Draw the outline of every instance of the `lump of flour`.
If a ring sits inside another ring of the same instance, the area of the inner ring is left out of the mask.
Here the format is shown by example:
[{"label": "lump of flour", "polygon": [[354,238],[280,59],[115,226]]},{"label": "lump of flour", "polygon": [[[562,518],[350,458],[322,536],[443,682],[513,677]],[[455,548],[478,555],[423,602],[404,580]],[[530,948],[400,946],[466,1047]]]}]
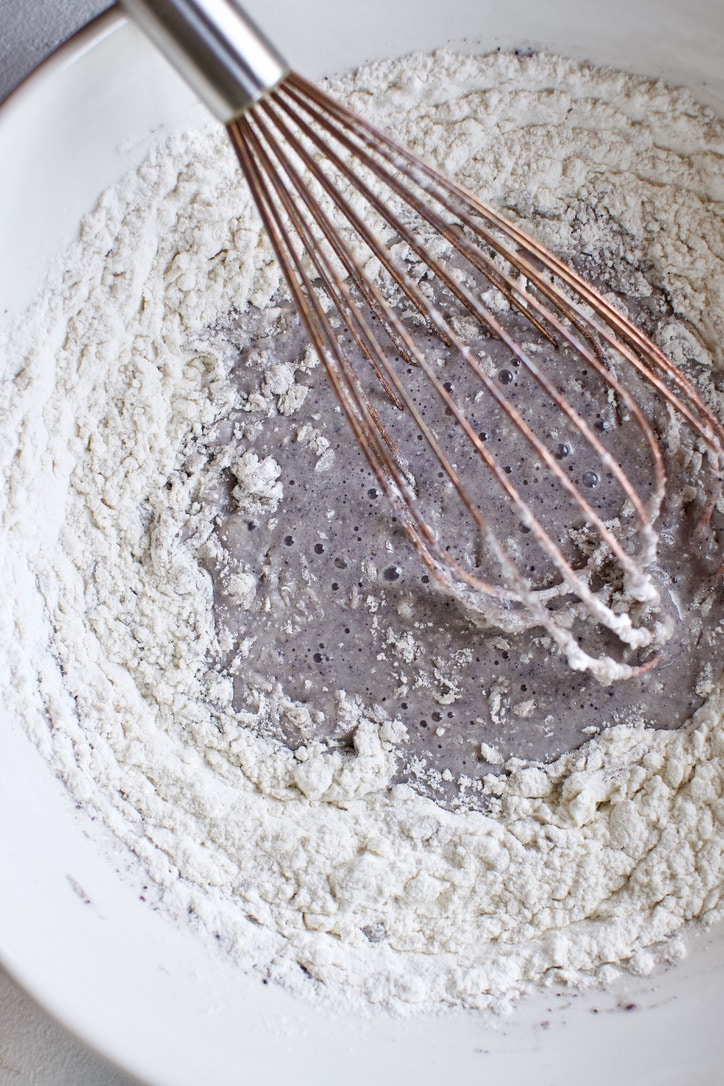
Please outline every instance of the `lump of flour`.
[{"label": "lump of flour", "polygon": [[[576,686],[568,691],[574,730],[562,742],[534,684],[546,646],[528,646],[527,675],[512,677],[516,645],[503,637],[434,646],[402,584],[410,573],[398,545],[379,543],[369,527],[380,501],[327,426],[314,390],[317,372],[221,130],[210,129],[169,138],[101,200],[11,342],[2,377],[3,568],[2,628],[6,698],[78,803],[106,822],[142,863],[168,914],[216,940],[244,967],[308,995],[407,1013],[452,1006],[501,1007],[534,984],[598,984],[624,969],[641,975],[680,955],[687,925],[721,913],[724,739],[718,622],[675,722],[648,711],[646,698],[613,710]],[[376,64],[335,82],[332,90],[513,216],[593,277],[609,272],[617,299],[637,300],[671,354],[715,402],[723,333],[724,250],[719,175],[724,139],[721,124],[684,92],[551,57],[460,57],[444,53]],[[363,496],[360,515],[342,523],[329,496],[340,483]],[[362,647],[366,680],[355,684],[349,662]],[[332,612],[329,600],[342,592],[345,606]],[[298,654],[279,657],[280,638]]]},{"label": "lump of flour", "polygon": [[231,493],[238,509],[249,515],[256,515],[275,511],[283,495],[283,484],[278,480],[282,470],[270,455],[262,460],[253,452],[247,451],[230,467],[236,483]]}]

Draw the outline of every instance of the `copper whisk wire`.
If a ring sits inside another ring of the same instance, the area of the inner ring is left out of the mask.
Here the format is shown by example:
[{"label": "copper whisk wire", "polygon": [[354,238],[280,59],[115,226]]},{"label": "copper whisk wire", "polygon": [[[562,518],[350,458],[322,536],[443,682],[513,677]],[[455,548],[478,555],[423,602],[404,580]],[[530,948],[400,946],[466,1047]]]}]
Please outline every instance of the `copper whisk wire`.
[{"label": "copper whisk wire", "polygon": [[[666,495],[666,474],[659,440],[637,388],[642,385],[669,414],[675,413],[705,450],[717,490],[723,428],[692,385],[643,333],[578,275],[515,225],[293,72],[288,74],[273,90],[226,127],[306,330],[325,368],[336,397],[400,523],[433,577],[479,620],[509,630],[541,626],[575,669],[591,671],[603,682],[638,674],[656,665],[656,646],[666,635],[666,619],[658,612],[659,593],[650,571],[657,555],[656,522]],[[584,385],[578,407],[559,376],[536,358],[543,346],[595,383],[602,405],[635,432],[648,485],[637,487],[594,423]],[[592,537],[585,561],[560,528],[546,523],[545,500],[536,508],[522,495],[528,479],[513,479],[505,457],[495,453],[479,428],[476,411],[494,417],[499,442],[510,443],[526,472],[545,472],[558,501],[565,499],[582,534]],[[549,434],[540,434],[524,402],[515,403],[515,377],[506,385],[459,329],[471,319],[481,335],[505,346],[512,364],[558,420]],[[487,512],[488,500],[471,493],[483,471],[547,561],[547,575],[536,581]],[[620,517],[587,496],[552,445],[552,431],[582,439],[586,457],[598,466],[583,476],[608,479],[619,496]],[[472,528],[473,555],[450,546],[434,483],[455,495]],[[409,416],[430,455],[426,472],[418,471],[390,425],[401,415]],[[434,420],[404,377],[423,377],[440,406]],[[587,622],[611,632],[613,642],[587,652],[581,631]],[[468,450],[465,472],[459,471],[457,446],[447,440],[454,427]],[[452,392],[457,381],[475,383],[471,403]],[[609,584],[600,572],[613,566],[617,574]],[[367,362],[375,380],[370,384],[361,370]],[[495,304],[484,301],[492,289]]]}]

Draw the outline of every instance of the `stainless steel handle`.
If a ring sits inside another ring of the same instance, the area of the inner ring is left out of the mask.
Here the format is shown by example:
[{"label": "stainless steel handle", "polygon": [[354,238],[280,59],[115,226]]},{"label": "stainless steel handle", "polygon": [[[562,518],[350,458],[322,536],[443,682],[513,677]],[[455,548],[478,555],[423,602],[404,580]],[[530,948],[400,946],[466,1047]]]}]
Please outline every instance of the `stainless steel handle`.
[{"label": "stainless steel handle", "polygon": [[148,35],[197,93],[201,99],[225,125],[241,114],[279,82],[288,71],[288,65],[253,23],[235,0],[121,0],[121,5]]}]

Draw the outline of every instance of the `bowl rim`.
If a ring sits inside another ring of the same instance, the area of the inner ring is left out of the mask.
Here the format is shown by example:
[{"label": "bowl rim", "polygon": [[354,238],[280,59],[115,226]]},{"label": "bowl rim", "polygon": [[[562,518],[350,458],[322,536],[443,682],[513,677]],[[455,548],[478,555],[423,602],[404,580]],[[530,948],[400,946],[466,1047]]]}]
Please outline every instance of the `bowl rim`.
[{"label": "bowl rim", "polygon": [[74,61],[87,50],[94,47],[108,35],[113,32],[128,19],[115,3],[78,28],[71,36],[58,44],[25,75],[0,101],[0,121],[11,111],[21,104],[27,93],[34,90],[39,79],[44,80]]}]

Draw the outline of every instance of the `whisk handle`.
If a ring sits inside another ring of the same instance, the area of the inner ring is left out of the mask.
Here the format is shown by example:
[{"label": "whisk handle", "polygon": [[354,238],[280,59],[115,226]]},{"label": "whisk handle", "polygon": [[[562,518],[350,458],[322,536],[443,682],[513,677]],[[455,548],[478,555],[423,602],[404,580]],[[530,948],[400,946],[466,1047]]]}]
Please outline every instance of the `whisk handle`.
[{"label": "whisk handle", "polygon": [[121,0],[121,6],[148,35],[171,62],[218,119],[227,124],[240,115],[280,81],[288,72],[288,65],[273,46],[258,29],[235,0]]}]

